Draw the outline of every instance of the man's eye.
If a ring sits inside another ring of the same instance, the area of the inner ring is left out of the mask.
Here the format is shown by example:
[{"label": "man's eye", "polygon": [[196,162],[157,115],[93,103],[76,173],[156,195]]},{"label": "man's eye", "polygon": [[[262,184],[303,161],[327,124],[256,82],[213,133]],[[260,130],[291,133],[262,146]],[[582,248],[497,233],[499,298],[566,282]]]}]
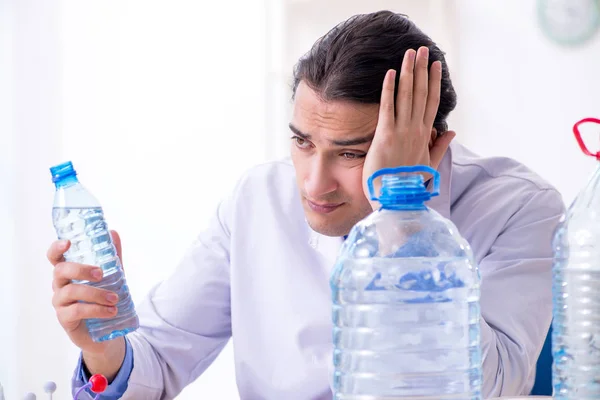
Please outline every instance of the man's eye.
[{"label": "man's eye", "polygon": [[353,153],[342,153],[341,156],[346,159],[348,160],[352,160],[356,159],[363,158],[365,155]]},{"label": "man's eye", "polygon": [[302,138],[297,136],[293,136],[291,139],[295,141],[296,146],[302,149],[305,149],[309,147],[310,145],[310,143],[306,140]]}]

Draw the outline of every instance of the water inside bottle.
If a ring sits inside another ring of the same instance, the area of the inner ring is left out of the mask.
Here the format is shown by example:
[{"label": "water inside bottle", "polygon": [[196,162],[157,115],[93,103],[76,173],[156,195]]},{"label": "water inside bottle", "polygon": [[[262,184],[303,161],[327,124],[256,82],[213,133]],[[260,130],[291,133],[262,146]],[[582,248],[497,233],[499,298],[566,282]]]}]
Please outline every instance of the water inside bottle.
[{"label": "water inside bottle", "polygon": [[86,284],[115,292],[119,297],[117,305],[118,311],[117,315],[109,320],[105,319],[87,319],[86,324],[93,339],[98,342],[115,338],[136,330],[139,326],[139,322],[131,296],[123,274],[122,267],[105,222],[102,208],[53,208],[53,221],[59,239],[67,239],[71,241],[71,246],[65,254],[65,260],[71,262],[99,266],[103,271],[103,278],[101,282],[75,281],[75,283]]}]

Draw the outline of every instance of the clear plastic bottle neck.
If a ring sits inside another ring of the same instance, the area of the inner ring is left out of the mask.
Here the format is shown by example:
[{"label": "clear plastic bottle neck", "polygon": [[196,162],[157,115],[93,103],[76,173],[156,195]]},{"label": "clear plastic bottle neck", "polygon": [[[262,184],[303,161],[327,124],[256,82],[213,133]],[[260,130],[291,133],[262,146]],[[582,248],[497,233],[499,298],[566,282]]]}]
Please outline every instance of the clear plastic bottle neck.
[{"label": "clear plastic bottle neck", "polygon": [[589,179],[587,184],[581,192],[577,196],[570,210],[571,214],[574,212],[577,213],[587,209],[595,211],[600,209],[600,162],[595,171]]},{"label": "clear plastic bottle neck", "polygon": [[75,175],[71,176],[69,176],[61,179],[57,181],[55,181],[55,185],[56,189],[66,188],[74,185],[80,183]]}]

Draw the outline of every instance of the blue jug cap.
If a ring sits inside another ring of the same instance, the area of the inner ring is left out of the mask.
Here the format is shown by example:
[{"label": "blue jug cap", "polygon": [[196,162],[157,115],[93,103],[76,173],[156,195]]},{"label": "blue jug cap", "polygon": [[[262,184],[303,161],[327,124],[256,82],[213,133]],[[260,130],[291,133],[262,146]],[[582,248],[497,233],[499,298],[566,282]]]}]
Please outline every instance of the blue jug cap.
[{"label": "blue jug cap", "polygon": [[72,176],[76,176],[77,174],[73,166],[71,161],[69,161],[59,164],[50,168],[53,184],[67,177]]},{"label": "blue jug cap", "polygon": [[[386,168],[376,171],[367,181],[371,200],[379,202],[384,209],[420,209],[425,207],[424,203],[433,197],[439,195],[439,172],[429,166],[418,166],[407,167],[405,166],[394,168]],[[427,190],[422,174],[406,175],[407,173],[423,172],[430,173],[433,177],[433,188],[431,192]],[[379,197],[375,197],[373,182],[378,176],[382,176],[381,188]]]}]

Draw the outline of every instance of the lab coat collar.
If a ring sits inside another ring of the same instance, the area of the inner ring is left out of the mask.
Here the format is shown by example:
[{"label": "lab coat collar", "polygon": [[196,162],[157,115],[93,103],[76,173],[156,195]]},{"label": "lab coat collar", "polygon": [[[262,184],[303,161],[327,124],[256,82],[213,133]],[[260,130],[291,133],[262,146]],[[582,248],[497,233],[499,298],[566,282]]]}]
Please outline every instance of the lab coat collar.
[{"label": "lab coat collar", "polygon": [[439,195],[431,198],[426,204],[429,207],[435,210],[445,218],[450,220],[451,214],[450,210],[451,208],[451,191],[452,169],[453,162],[452,157],[452,146],[450,146],[437,169],[440,175],[440,180]]},{"label": "lab coat collar", "polygon": [[[445,218],[450,219],[450,193],[452,173],[452,151],[450,147],[444,156],[438,168],[440,175],[440,180],[439,195],[433,197],[427,202],[427,206],[435,210]],[[313,230],[307,223],[309,234],[308,244],[323,256],[328,264],[333,266],[337,257],[343,241],[343,237],[332,237],[323,235]]]}]

